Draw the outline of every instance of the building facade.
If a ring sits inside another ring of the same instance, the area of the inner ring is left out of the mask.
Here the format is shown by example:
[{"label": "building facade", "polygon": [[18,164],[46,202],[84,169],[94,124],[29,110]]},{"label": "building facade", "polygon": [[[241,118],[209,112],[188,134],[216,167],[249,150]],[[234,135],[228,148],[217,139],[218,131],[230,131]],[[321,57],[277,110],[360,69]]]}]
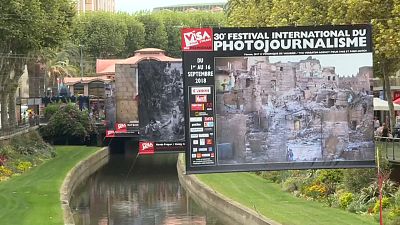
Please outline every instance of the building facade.
[{"label": "building facade", "polygon": [[185,4],[173,5],[161,7],[157,7],[153,9],[154,12],[159,11],[167,10],[172,11],[181,11],[188,12],[201,11],[218,12],[222,12],[224,9],[226,2],[217,2],[215,3],[207,3],[189,4]]},{"label": "building facade", "polygon": [[96,11],[115,12],[115,0],[78,0],[77,3],[77,8],[79,12]]}]

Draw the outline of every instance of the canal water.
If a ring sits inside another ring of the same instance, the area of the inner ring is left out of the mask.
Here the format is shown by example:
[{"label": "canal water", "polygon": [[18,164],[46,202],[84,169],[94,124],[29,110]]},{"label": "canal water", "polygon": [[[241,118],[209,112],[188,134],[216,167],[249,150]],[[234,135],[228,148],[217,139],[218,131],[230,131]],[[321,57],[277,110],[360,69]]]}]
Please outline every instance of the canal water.
[{"label": "canal water", "polygon": [[198,225],[224,225],[215,216],[198,206],[187,194],[179,182],[176,169],[177,154],[162,154],[164,155],[146,156],[137,158],[133,155],[112,155],[109,163],[99,170],[78,187],[73,194],[70,204],[77,225],[187,225],[191,224]]}]

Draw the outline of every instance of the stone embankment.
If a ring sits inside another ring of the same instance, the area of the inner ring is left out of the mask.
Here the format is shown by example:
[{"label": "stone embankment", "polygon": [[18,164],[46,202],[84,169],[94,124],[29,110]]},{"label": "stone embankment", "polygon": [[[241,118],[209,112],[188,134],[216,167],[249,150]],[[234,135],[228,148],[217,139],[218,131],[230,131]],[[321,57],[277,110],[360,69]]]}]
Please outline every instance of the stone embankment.
[{"label": "stone embankment", "polygon": [[68,172],[60,189],[60,194],[61,206],[63,211],[64,223],[66,225],[75,225],[72,212],[69,205],[69,202],[76,187],[85,180],[91,175],[108,162],[109,158],[109,150],[105,147],[91,155],[87,158],[79,163]]},{"label": "stone embankment", "polygon": [[244,206],[220,194],[209,187],[203,183],[194,175],[185,175],[184,162],[183,158],[183,154],[181,154],[178,159],[177,168],[179,180],[181,184],[189,195],[203,208],[217,215],[217,217],[226,224],[234,225],[235,224],[258,225],[282,225],[261,215],[255,211]]}]

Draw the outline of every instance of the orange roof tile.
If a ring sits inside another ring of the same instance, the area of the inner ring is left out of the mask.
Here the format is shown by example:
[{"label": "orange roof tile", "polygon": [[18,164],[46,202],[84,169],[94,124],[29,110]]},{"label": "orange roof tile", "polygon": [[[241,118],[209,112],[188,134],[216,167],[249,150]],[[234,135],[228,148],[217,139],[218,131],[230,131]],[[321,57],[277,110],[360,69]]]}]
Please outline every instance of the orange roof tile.
[{"label": "orange roof tile", "polygon": [[152,60],[168,62],[181,62],[182,60],[183,59],[169,57],[165,55],[165,51],[160,49],[154,48],[144,48],[146,49],[141,49],[136,51],[134,56],[126,59],[110,60],[106,60],[98,59],[96,63],[96,73],[99,74],[115,74],[115,65],[118,64],[126,64],[135,65],[139,63],[140,61],[145,60]]},{"label": "orange roof tile", "polygon": [[101,71],[103,71],[108,67],[114,65],[118,62],[124,59],[97,59],[96,62],[96,73],[104,73]]},{"label": "orange roof tile", "polygon": [[94,77],[64,77],[63,81],[65,85],[73,85],[81,82],[85,84],[85,83],[89,83],[95,81],[101,81],[107,83],[111,82],[113,80],[103,76],[96,76]]}]

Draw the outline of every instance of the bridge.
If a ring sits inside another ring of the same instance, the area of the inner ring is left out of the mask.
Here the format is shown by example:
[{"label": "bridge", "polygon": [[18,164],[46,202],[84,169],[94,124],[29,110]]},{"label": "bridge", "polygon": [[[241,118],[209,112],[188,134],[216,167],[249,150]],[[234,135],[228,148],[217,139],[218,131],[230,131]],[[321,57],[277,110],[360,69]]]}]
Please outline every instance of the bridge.
[{"label": "bridge", "polygon": [[390,164],[395,164],[400,166],[400,138],[379,137],[378,137],[375,137],[375,142],[377,150],[380,151],[381,156],[388,160]]}]

